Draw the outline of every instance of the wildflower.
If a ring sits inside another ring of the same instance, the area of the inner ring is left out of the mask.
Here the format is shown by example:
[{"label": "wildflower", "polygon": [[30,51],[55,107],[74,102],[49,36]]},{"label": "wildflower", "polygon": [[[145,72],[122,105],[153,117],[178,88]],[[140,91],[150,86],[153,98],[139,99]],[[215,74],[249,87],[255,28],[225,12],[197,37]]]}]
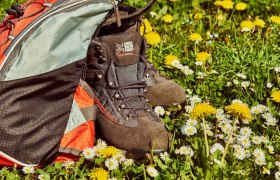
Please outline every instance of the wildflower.
[{"label": "wildflower", "polygon": [[102,168],[96,168],[92,170],[89,175],[90,179],[95,180],[107,180],[109,175],[107,171]]},{"label": "wildflower", "polygon": [[105,166],[110,170],[114,170],[118,168],[119,167],[119,163],[118,162],[115,158],[110,158],[105,161]]},{"label": "wildflower", "polygon": [[99,140],[98,138],[97,143],[95,147],[98,151],[99,150],[107,147],[107,146],[106,142],[100,139]]},{"label": "wildflower", "polygon": [[280,172],[279,171],[275,173],[275,178],[276,180],[280,180]]},{"label": "wildflower", "polygon": [[237,11],[238,10],[241,11],[246,9],[247,8],[247,4],[243,2],[238,2],[235,7]]},{"label": "wildflower", "polygon": [[276,161],[275,164],[279,169],[280,167],[280,162],[278,161]]},{"label": "wildflower", "polygon": [[261,137],[259,136],[254,136],[252,139],[252,141],[253,143],[258,145],[262,143]]},{"label": "wildflower", "polygon": [[181,130],[182,134],[189,136],[193,135],[197,133],[197,131],[196,127],[187,125],[185,125],[181,127]]},{"label": "wildflower", "polygon": [[262,143],[266,144],[269,143],[269,139],[268,141],[267,137],[263,136],[260,136]]},{"label": "wildflower", "polygon": [[216,1],[213,3],[217,6],[221,6],[222,5],[222,1]]},{"label": "wildflower", "polygon": [[32,166],[24,166],[26,167],[22,167],[24,168],[22,169],[25,174],[33,174],[34,172],[34,167]]},{"label": "wildflower", "polygon": [[238,142],[245,148],[247,148],[251,146],[251,143],[248,137],[244,136],[240,136],[242,137],[238,138]]},{"label": "wildflower", "polygon": [[253,120],[252,119],[252,116],[251,116],[249,107],[245,104],[244,103],[236,102],[237,103],[232,103],[232,104],[226,107],[226,109],[227,113],[228,113],[236,117],[236,118],[245,119],[249,121]]},{"label": "wildflower", "polygon": [[263,167],[263,169],[262,173],[265,174],[270,174],[270,170],[266,169],[268,168]]},{"label": "wildflower", "polygon": [[266,161],[265,158],[261,159],[262,158],[258,159],[259,158],[255,159],[255,163],[258,165],[263,166],[261,165],[266,165]]},{"label": "wildflower", "polygon": [[163,116],[165,113],[165,111],[163,107],[161,106],[157,106],[154,108],[154,112],[159,116]]},{"label": "wildflower", "polygon": [[277,74],[278,73],[280,72],[280,66],[276,67],[275,66],[274,70]]},{"label": "wildflower", "polygon": [[150,14],[151,17],[153,17],[157,16],[157,13],[153,11],[151,11]]},{"label": "wildflower", "polygon": [[200,118],[204,118],[209,115],[215,115],[216,113],[216,109],[210,105],[206,103],[200,103],[198,104],[194,107],[192,112],[191,113],[191,118],[196,119]]},{"label": "wildflower", "polygon": [[117,160],[118,160],[119,163],[123,163],[125,160],[126,162],[126,158],[123,153],[120,152],[120,153],[113,156],[111,157],[114,158]]},{"label": "wildflower", "polygon": [[265,124],[269,126],[276,126],[276,124],[278,121],[276,118],[272,117],[268,118],[267,117]]},{"label": "wildflower", "polygon": [[124,161],[124,166],[131,166],[134,162],[134,160],[132,159],[128,159]]},{"label": "wildflower", "polygon": [[194,74],[194,71],[187,66],[183,66],[181,69],[184,74],[188,76]]},{"label": "wildflower", "polygon": [[160,153],[160,158],[164,161],[166,162],[170,160],[170,157],[168,153],[166,152],[162,153]]},{"label": "wildflower", "polygon": [[190,40],[193,41],[202,41],[203,40],[200,34],[198,33],[192,33],[189,37]]},{"label": "wildflower", "polygon": [[218,150],[223,153],[224,151],[224,147],[219,143],[215,143],[210,149],[210,153],[213,154]]},{"label": "wildflower", "polygon": [[41,174],[39,175],[38,176],[38,180],[47,180],[51,179],[51,178],[49,174]]},{"label": "wildflower", "polygon": [[176,67],[174,68],[182,69],[184,66],[181,64],[179,60],[173,60],[171,64],[171,66]]},{"label": "wildflower", "polygon": [[269,154],[274,154],[274,147],[270,145],[268,147]]},{"label": "wildflower", "polygon": [[65,168],[66,169],[70,169],[74,166],[75,162],[71,160],[64,162],[64,164],[63,164]]},{"label": "wildflower", "polygon": [[273,23],[280,24],[280,17],[278,16],[273,16],[271,17],[270,18],[270,19]]},{"label": "wildflower", "polygon": [[265,159],[265,155],[263,151],[259,149],[255,149],[253,153],[255,157],[255,158],[260,159]]},{"label": "wildflower", "polygon": [[224,122],[223,123],[221,127],[222,131],[226,134],[230,134],[232,130],[232,125],[230,123]]},{"label": "wildflower", "polygon": [[165,23],[171,23],[173,20],[173,16],[169,14],[167,14],[163,16],[162,19]]},{"label": "wildflower", "polygon": [[146,33],[152,32],[153,29],[149,20],[147,19],[143,19],[142,23],[143,21],[143,23],[140,27],[140,34],[143,35]]},{"label": "wildflower", "polygon": [[156,44],[160,43],[161,39],[160,35],[156,32],[152,31],[153,32],[150,32],[146,34],[145,33],[145,37],[146,39],[148,44],[152,45],[156,45]]},{"label": "wildflower", "polygon": [[196,61],[195,64],[197,66],[203,66],[204,64],[204,62],[200,61]]},{"label": "wildflower", "polygon": [[86,159],[90,160],[93,159],[93,158],[96,154],[94,149],[92,148],[87,148],[83,150],[83,153],[82,153],[85,158]]},{"label": "wildflower", "polygon": [[199,20],[203,18],[203,14],[201,13],[195,13],[194,18],[195,20]]},{"label": "wildflower", "polygon": [[241,148],[239,149],[234,151],[234,155],[236,159],[242,160],[246,158],[245,149]]},{"label": "wildflower", "polygon": [[271,94],[272,100],[279,103],[280,101],[280,91],[278,91],[280,90],[276,91]]},{"label": "wildflower", "polygon": [[253,23],[255,26],[262,27],[262,28],[265,27],[265,21],[261,19],[256,19]]},{"label": "wildflower", "polygon": [[242,83],[241,81],[241,86],[246,89],[247,88],[249,87],[250,83],[249,81],[243,81]]},{"label": "wildflower", "polygon": [[244,127],[240,129],[240,134],[246,137],[249,137],[251,135],[252,131],[249,127]]},{"label": "wildflower", "polygon": [[198,120],[193,119],[189,119],[188,121],[187,119],[186,125],[192,126],[196,126],[198,122],[196,121]]},{"label": "wildflower", "polygon": [[243,21],[242,21],[240,25],[241,29],[242,32],[251,31],[254,27],[256,25],[252,24],[254,23],[249,20],[245,20]]},{"label": "wildflower", "polygon": [[233,82],[233,84],[238,85],[240,82],[236,79],[234,79]]},{"label": "wildflower", "polygon": [[154,167],[150,166],[148,166],[147,169],[148,174],[152,177],[157,177],[158,176],[158,172]]},{"label": "wildflower", "polygon": [[224,0],[221,2],[221,6],[225,9],[232,9],[234,4],[231,0]]},{"label": "wildflower", "polygon": [[121,153],[122,152],[118,149],[112,146],[109,146],[105,148],[100,150],[99,152],[102,156],[107,157],[115,156],[116,155]]},{"label": "wildflower", "polygon": [[196,61],[198,61],[205,62],[211,55],[206,52],[199,52],[196,56]]},{"label": "wildflower", "polygon": [[245,148],[241,148],[243,147],[237,144],[234,144],[233,147],[235,151],[242,150]]},{"label": "wildflower", "polygon": [[[167,65],[171,65],[174,60],[178,60],[178,57],[174,55],[170,54],[171,55],[167,55],[165,58],[165,64]],[[180,62],[180,61],[179,60],[179,62]]]},{"label": "wildflower", "polygon": [[268,88],[272,88],[273,86],[274,85],[270,82],[268,82],[266,86]]},{"label": "wildflower", "polygon": [[231,82],[227,82],[226,86],[229,87],[233,84]]},{"label": "wildflower", "polygon": [[194,154],[193,150],[188,146],[182,146],[181,148],[180,146],[179,153],[180,155],[184,155],[192,157]]},{"label": "wildflower", "polygon": [[224,112],[224,110],[222,109],[217,109],[217,114],[223,114]]},{"label": "wildflower", "polygon": [[193,107],[191,106],[185,106],[185,108],[186,112],[190,113],[193,109]]},{"label": "wildflower", "polygon": [[192,96],[191,95],[190,100],[191,104],[194,105],[194,104],[202,102],[202,99],[200,98],[196,95]]}]

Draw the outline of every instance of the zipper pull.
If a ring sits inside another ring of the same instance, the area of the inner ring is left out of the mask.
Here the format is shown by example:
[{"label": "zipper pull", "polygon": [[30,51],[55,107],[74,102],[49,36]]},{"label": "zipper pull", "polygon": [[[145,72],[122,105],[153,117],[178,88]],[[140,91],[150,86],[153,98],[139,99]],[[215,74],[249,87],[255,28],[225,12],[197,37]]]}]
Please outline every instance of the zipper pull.
[{"label": "zipper pull", "polygon": [[109,0],[111,1],[113,5],[114,11],[116,14],[116,18],[118,27],[120,27],[122,25],[121,22],[119,10],[117,5],[114,0]]}]

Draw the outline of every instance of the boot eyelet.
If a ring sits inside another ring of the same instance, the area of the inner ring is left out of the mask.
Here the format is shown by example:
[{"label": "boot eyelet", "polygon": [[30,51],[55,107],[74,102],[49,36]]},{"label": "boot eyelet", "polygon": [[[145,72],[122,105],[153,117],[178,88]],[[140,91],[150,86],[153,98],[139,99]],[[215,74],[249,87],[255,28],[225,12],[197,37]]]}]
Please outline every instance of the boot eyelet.
[{"label": "boot eyelet", "polygon": [[118,108],[117,111],[120,112],[121,110],[121,108]]},{"label": "boot eyelet", "polygon": [[121,108],[124,108],[126,106],[123,104],[122,103]]},{"label": "boot eyelet", "polygon": [[118,98],[119,96],[119,94],[115,94],[115,98]]},{"label": "boot eyelet", "polygon": [[146,77],[150,77],[150,75],[148,74],[146,74]]},{"label": "boot eyelet", "polygon": [[148,102],[146,103],[151,102],[147,99],[145,99],[145,102]]},{"label": "boot eyelet", "polygon": [[129,120],[129,117],[127,116],[123,119],[128,120]]},{"label": "boot eyelet", "polygon": [[109,82],[109,84],[111,87],[114,83],[113,82]]},{"label": "boot eyelet", "polygon": [[144,89],[144,93],[147,93],[147,89]]}]

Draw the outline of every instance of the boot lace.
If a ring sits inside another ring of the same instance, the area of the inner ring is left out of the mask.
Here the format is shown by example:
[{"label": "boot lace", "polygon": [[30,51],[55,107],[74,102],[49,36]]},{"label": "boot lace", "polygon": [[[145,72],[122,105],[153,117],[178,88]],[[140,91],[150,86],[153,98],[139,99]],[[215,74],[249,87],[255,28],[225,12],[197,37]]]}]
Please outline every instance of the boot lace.
[{"label": "boot lace", "polygon": [[[6,38],[1,42],[0,41],[0,46],[2,46],[6,44],[9,40],[13,40],[14,38],[12,35],[14,32],[15,27],[17,22],[22,20],[33,16],[43,11],[46,7],[50,7],[52,5],[46,1],[48,0],[43,0],[43,2],[40,2],[36,0],[32,0],[22,5],[19,5],[15,4],[11,6],[11,8],[6,11],[6,16],[0,25],[0,34],[6,31],[8,31],[8,34]],[[41,8],[28,15],[24,15],[25,10],[32,4],[37,4],[41,5]]]}]

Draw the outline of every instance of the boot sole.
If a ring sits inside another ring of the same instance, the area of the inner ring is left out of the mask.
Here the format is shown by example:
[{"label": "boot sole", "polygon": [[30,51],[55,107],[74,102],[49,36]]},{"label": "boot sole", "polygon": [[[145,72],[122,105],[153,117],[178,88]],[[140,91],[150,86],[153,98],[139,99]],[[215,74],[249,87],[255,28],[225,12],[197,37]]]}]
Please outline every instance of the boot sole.
[{"label": "boot sole", "polygon": [[161,153],[163,153],[169,150],[167,149],[157,150],[149,151],[151,150],[137,149],[132,149],[134,150],[125,151],[127,150],[122,150],[122,151],[127,158],[130,158],[136,160],[144,159],[148,156],[145,155],[149,154],[158,155]]}]

